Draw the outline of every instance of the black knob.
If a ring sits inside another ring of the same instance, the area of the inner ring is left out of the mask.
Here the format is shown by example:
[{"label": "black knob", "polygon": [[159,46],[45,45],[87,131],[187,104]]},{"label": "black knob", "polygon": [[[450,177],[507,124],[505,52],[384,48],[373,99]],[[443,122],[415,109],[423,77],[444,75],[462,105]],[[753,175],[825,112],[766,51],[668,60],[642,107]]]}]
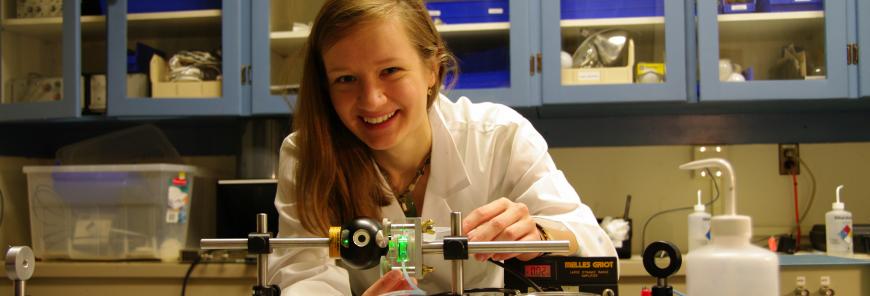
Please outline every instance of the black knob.
[{"label": "black knob", "polygon": [[342,226],[340,249],[340,255],[342,259],[346,264],[355,269],[368,269],[377,266],[380,261],[380,257],[387,253],[387,242],[383,234],[381,224],[374,220],[367,218],[356,218],[349,221]]}]

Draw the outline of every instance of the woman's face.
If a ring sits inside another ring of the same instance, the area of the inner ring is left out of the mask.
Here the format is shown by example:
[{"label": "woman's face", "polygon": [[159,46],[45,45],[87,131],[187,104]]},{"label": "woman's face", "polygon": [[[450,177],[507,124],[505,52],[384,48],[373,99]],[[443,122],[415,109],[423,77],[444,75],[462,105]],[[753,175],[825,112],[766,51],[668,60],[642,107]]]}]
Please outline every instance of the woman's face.
[{"label": "woman's face", "polygon": [[330,97],[336,112],[344,125],[373,150],[386,150],[396,147],[404,141],[415,141],[415,137],[427,134],[423,129],[429,129],[427,110],[427,90],[435,84],[434,63],[425,63],[413,46],[406,31],[398,20],[391,19],[383,21],[364,23],[341,39],[335,44],[322,52]]}]

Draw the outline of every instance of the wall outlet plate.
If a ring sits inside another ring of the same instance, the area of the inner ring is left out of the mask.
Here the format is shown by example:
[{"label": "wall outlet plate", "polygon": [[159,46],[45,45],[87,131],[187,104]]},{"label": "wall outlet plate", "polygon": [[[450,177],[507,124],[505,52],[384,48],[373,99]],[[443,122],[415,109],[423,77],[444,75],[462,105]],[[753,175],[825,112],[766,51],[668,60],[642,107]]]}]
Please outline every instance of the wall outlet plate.
[{"label": "wall outlet plate", "polygon": [[800,161],[799,144],[794,144],[779,144],[778,147],[778,169],[780,175],[800,175]]}]

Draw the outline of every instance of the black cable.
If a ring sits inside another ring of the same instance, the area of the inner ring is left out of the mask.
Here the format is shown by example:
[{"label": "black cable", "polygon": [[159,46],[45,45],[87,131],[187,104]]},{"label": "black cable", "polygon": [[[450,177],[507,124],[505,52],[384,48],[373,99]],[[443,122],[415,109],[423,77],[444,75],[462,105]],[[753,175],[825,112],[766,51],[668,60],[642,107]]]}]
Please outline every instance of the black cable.
[{"label": "black cable", "polygon": [[[681,211],[687,210],[691,210],[695,207],[691,206],[687,207],[683,207],[671,209],[666,210],[655,213],[647,219],[643,227],[642,232],[641,251],[646,247],[645,240],[645,235],[647,227],[652,220],[657,217],[664,214]],[[710,177],[713,183],[715,189],[715,193],[714,198],[705,204],[705,206],[711,205],[718,200],[720,195],[720,191],[716,179],[709,169],[710,168],[705,168],[705,170]]]},{"label": "black cable", "polygon": [[185,274],[182,285],[181,296],[185,296],[186,291],[186,287],[188,283],[193,270],[201,261],[203,256],[204,256],[209,252],[207,251],[204,253],[200,254],[194,258]]},{"label": "black cable", "polygon": [[530,279],[508,268],[501,262],[495,261],[490,258],[488,261],[500,267],[507,273],[520,280],[529,286],[533,288],[537,292],[543,292],[543,290],[540,286],[535,283]]},{"label": "black cable", "polygon": [[799,163],[804,166],[811,180],[811,195],[809,199],[808,203],[806,207],[803,211],[803,213],[799,219],[799,223],[802,223],[808,214],[813,204],[816,194],[816,180],[810,168],[803,159],[804,158],[799,158]]}]

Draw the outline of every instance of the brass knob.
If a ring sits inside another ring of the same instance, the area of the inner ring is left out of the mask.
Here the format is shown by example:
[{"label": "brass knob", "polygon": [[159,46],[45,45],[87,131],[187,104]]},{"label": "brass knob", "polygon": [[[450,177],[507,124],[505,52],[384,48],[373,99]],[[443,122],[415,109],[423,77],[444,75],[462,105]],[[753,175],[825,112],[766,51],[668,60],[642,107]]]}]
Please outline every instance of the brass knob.
[{"label": "brass knob", "polygon": [[426,219],[425,221],[421,223],[422,229],[423,232],[429,234],[435,234],[434,227],[434,221],[431,219]]},{"label": "brass knob", "polygon": [[425,276],[430,273],[434,271],[434,267],[429,266],[425,265],[422,266],[423,276]]}]

